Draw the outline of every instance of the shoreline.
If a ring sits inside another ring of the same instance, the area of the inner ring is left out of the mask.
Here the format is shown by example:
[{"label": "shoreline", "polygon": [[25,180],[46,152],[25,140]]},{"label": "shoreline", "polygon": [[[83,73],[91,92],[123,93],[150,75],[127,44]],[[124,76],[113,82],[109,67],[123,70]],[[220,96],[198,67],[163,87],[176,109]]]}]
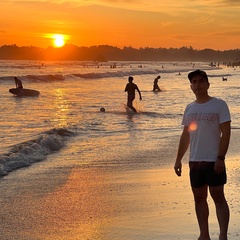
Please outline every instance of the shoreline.
[{"label": "shoreline", "polygon": [[[2,240],[16,239],[23,240],[29,239],[34,240],[66,239],[70,240],[79,239],[104,240],[108,239],[115,240],[150,240],[156,239],[171,240],[175,239],[192,240],[198,238],[198,227],[194,210],[194,204],[188,177],[188,165],[183,163],[183,177],[176,177],[173,168],[169,166],[159,169],[121,171],[95,168],[89,169],[78,168],[58,169],[44,171],[36,175],[38,163],[31,168],[17,171],[1,180],[0,185],[2,190],[1,205],[1,215],[2,223],[0,228]],[[238,240],[240,235],[239,222],[239,204],[240,194],[238,190],[240,182],[239,174],[238,159],[234,158],[229,160],[227,164],[228,172],[228,182],[225,189],[226,197],[229,204],[231,216],[229,230],[229,239]],[[215,214],[214,204],[209,196],[209,204],[210,212],[209,223],[212,240],[218,240],[218,226]]]}]

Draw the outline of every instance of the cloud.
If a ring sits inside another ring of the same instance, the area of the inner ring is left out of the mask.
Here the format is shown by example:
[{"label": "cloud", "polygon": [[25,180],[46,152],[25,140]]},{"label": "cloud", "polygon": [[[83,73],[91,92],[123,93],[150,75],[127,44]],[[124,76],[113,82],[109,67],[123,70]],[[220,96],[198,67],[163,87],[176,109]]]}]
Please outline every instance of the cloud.
[{"label": "cloud", "polygon": [[[119,46],[130,44],[133,46],[157,46],[161,43],[166,46],[171,45],[178,46],[182,43],[189,45],[208,46],[212,40],[213,44],[222,40],[221,32],[226,34],[225,43],[232,42],[236,45],[238,44],[237,38],[240,34],[238,30],[240,23],[239,13],[240,9],[240,1],[234,0],[142,0],[8,0],[6,1],[0,1],[0,9],[4,14],[0,14],[0,31],[2,34],[0,41],[6,43],[3,39],[17,40],[21,37],[24,42],[31,37],[35,39],[47,33],[60,33],[70,35],[72,43],[77,44],[119,44]],[[235,36],[233,40],[228,36]]]},{"label": "cloud", "polygon": [[240,30],[232,30],[228,31],[218,31],[213,34],[216,36],[225,37],[226,35],[229,36],[236,37],[240,38]]},{"label": "cloud", "polygon": [[157,0],[147,0],[149,1],[141,0],[84,0],[80,1],[78,0],[66,1],[63,0],[59,1],[53,1],[56,2],[72,2],[77,3],[77,4],[86,6],[87,5],[99,5],[120,7],[132,9],[134,8],[150,10],[156,10],[158,11],[162,9],[162,8],[167,9],[176,9],[180,7],[180,9],[198,8],[206,7],[204,8],[219,7],[233,7],[240,6],[240,2],[235,0],[180,0],[170,0],[172,1],[164,0],[166,1],[162,0],[161,1]]},{"label": "cloud", "polygon": [[147,0],[102,0],[68,0],[9,0],[8,2],[9,4],[31,6],[40,7],[42,10],[44,5],[45,9],[46,10],[50,9],[46,6],[55,6],[57,10],[64,7],[73,9],[78,8],[89,6],[102,6],[130,10],[134,11],[155,12],[168,14],[171,16],[179,15],[190,12],[196,12],[202,13],[204,10],[204,13],[212,11],[216,12],[224,8],[233,9],[240,8],[240,1],[232,0],[170,0]]},{"label": "cloud", "polygon": [[211,16],[200,16],[196,18],[193,20],[193,22],[195,25],[199,25],[212,24],[210,23],[214,22],[214,18]]}]

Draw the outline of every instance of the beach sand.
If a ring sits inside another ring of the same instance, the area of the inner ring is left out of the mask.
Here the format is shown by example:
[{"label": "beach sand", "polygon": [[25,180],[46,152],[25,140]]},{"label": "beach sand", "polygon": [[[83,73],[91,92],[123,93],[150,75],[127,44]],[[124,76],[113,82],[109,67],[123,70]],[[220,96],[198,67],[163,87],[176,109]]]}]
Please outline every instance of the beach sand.
[{"label": "beach sand", "polygon": [[[176,239],[189,240],[198,239],[198,228],[195,215],[193,199],[189,184],[187,163],[183,167],[183,177],[177,177],[171,166],[160,169],[155,168],[146,170],[116,171],[110,169],[64,168],[44,169],[45,162],[32,166],[32,167],[14,172],[2,179],[0,183],[1,193],[1,223],[0,228],[1,240],[36,240],[41,239],[48,240],[52,239],[79,240],[153,240],[157,239],[166,240]],[[238,159],[231,157],[228,161],[228,170],[229,182],[226,186],[226,196],[229,203],[231,214],[231,220],[229,228],[229,240],[238,240],[240,236],[239,218],[240,210],[239,200],[240,196],[239,188],[240,180]],[[218,228],[213,203],[209,197],[210,211],[210,229],[212,240],[218,239]],[[39,174],[40,164],[42,169]]]}]

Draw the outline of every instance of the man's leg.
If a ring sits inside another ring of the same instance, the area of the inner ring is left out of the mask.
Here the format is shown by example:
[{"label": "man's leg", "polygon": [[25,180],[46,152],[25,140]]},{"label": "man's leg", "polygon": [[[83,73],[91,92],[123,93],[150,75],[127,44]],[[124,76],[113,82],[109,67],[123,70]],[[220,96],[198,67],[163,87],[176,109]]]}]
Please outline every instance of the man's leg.
[{"label": "man's leg", "polygon": [[219,240],[227,240],[227,236],[229,221],[229,215],[230,217],[229,208],[227,202],[224,195],[224,186],[219,186],[215,187],[209,187],[210,193],[214,201],[216,208],[216,212],[219,224],[220,230]]},{"label": "man's leg", "polygon": [[198,188],[194,187],[192,187],[195,203],[195,209],[199,226],[200,231],[200,235],[198,239],[199,240],[210,240],[209,229],[208,222],[209,210],[207,201],[208,187],[209,186],[205,185],[203,186]]},{"label": "man's leg", "polygon": [[128,100],[127,106],[135,112],[137,112],[135,108],[133,107],[132,103],[134,99],[134,97],[130,96],[129,95]]},{"label": "man's leg", "polygon": [[127,106],[131,109],[133,110],[131,111],[137,112],[135,108],[133,107],[132,103],[128,103]]}]

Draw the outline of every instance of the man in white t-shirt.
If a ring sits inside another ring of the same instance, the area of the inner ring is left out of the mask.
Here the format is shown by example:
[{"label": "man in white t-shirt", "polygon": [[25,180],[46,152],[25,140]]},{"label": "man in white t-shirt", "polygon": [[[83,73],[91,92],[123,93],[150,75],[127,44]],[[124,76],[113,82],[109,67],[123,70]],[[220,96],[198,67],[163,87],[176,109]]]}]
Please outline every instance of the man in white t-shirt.
[{"label": "man in white t-shirt", "polygon": [[231,122],[230,113],[227,104],[222,100],[209,96],[208,91],[210,85],[206,72],[200,70],[196,70],[188,74],[191,88],[197,99],[187,106],[184,113],[182,124],[184,126],[180,141],[174,168],[177,175],[181,177],[182,167],[181,161],[190,144],[190,155],[189,160],[190,176],[190,180],[195,202],[195,209],[198,221],[200,232],[199,240],[210,240],[208,221],[209,212],[207,198],[208,189],[215,204],[220,231],[219,240],[227,240],[227,236],[229,220],[229,209],[224,192],[224,185],[227,180],[225,162],[225,156],[227,152],[229,144],[231,131]]}]

